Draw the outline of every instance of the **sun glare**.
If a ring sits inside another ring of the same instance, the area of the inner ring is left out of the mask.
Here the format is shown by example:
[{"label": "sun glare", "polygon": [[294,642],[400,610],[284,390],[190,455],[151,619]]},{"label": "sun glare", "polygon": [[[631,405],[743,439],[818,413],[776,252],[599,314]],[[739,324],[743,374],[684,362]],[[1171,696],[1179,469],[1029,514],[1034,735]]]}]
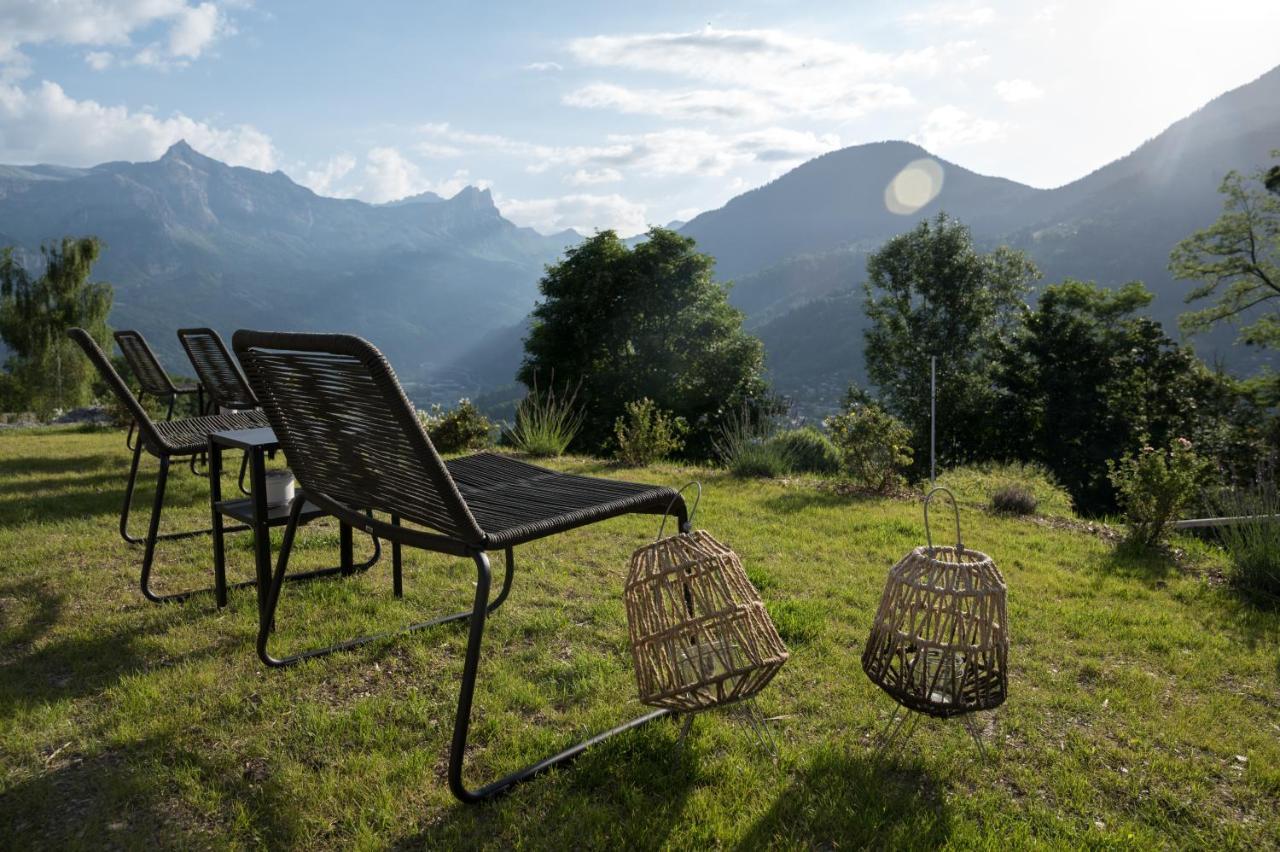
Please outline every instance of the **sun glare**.
[{"label": "sun glare", "polygon": [[930,158],[922,158],[909,163],[890,181],[885,190],[885,203],[888,210],[896,214],[905,215],[914,213],[934,199],[941,191],[944,180],[943,168],[937,161]]}]

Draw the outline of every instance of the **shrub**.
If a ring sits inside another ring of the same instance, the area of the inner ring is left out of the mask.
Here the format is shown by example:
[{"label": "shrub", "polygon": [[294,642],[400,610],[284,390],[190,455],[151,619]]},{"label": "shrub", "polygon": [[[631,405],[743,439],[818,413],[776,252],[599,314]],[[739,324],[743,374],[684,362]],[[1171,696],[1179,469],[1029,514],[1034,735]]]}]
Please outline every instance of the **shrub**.
[{"label": "shrub", "polygon": [[805,427],[782,432],[769,439],[768,443],[777,446],[788,461],[792,472],[823,474],[831,474],[838,473],[840,468],[840,455],[832,441],[815,428]]},{"label": "shrub", "polygon": [[734,476],[742,478],[777,478],[790,473],[792,469],[792,462],[784,447],[765,440],[742,445],[727,465]]},{"label": "shrub", "polygon": [[774,429],[772,419],[744,405],[739,411],[725,417],[712,443],[717,456],[735,477],[763,477],[770,478],[784,475],[791,471],[791,461],[786,448],[772,441]]},{"label": "shrub", "polygon": [[989,462],[948,469],[939,475],[937,483],[950,489],[961,503],[970,506],[986,506],[997,512],[1014,510],[1001,508],[996,505],[996,494],[1008,490],[1019,490],[1028,493],[1034,501],[1034,512],[1071,518],[1073,511],[1071,496],[1045,467],[1035,463],[1017,462]]},{"label": "shrub", "polygon": [[1219,515],[1225,517],[1247,517],[1255,519],[1219,527],[1218,534],[1230,560],[1230,579],[1236,587],[1250,593],[1258,593],[1280,601],[1280,494],[1272,483],[1249,491],[1236,491],[1217,501],[1215,508]]},{"label": "shrub", "polygon": [[457,453],[485,448],[491,444],[492,425],[468,398],[462,398],[454,409],[444,413],[439,404],[434,404],[428,412],[419,411],[419,417],[422,421],[435,448],[442,453]]},{"label": "shrub", "polygon": [[628,466],[642,466],[650,464],[682,449],[688,427],[684,419],[658,409],[652,399],[643,399],[625,404],[625,415],[615,421],[614,434],[617,445],[616,458]]},{"label": "shrub", "polygon": [[515,427],[506,430],[505,438],[513,446],[519,450],[535,457],[553,457],[563,455],[581,428],[583,420],[583,410],[576,405],[576,390],[557,396],[553,386],[544,393],[539,391],[535,383],[533,390],[516,406]]},{"label": "shrub", "polygon": [[1035,495],[1026,487],[1014,485],[1000,487],[992,494],[990,505],[993,511],[1001,514],[1022,515],[1034,514],[1038,505]]},{"label": "shrub", "polygon": [[911,432],[904,424],[877,405],[854,403],[843,413],[826,418],[825,424],[832,436],[832,441],[841,453],[842,466],[857,485],[877,491],[887,491],[902,482],[901,470],[912,463]]},{"label": "shrub", "polygon": [[1194,498],[1208,467],[1195,453],[1190,441],[1178,437],[1169,450],[1157,450],[1147,444],[1136,454],[1127,454],[1118,462],[1108,460],[1108,477],[1117,491],[1118,500],[1130,529],[1129,540],[1143,546],[1153,546],[1163,539],[1171,523]]}]

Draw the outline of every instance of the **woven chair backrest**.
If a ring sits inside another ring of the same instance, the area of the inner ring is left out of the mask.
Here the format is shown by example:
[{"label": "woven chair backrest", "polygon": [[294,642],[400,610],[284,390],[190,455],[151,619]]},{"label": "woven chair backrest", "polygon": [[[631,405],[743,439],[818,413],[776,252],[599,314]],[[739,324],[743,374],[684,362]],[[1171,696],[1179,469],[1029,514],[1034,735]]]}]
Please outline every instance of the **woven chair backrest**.
[{"label": "woven chair backrest", "polygon": [[485,537],[428,437],[388,362],[372,344],[353,335],[271,332],[240,330],[233,335],[233,348],[302,488],[309,494],[322,496],[356,511],[369,509],[391,513],[431,528],[470,545],[479,545]]},{"label": "woven chair backrest", "polygon": [[68,336],[80,346],[125,410],[130,413],[138,425],[139,430],[147,444],[153,448],[158,449],[164,446],[149,415],[124,380],[115,369],[95,339],[83,328],[72,328],[67,331]]},{"label": "woven chair backrest", "polygon": [[145,339],[139,332],[131,330],[115,331],[115,338],[130,369],[139,384],[141,392],[159,396],[169,395],[175,393],[175,387],[161,366],[156,356]]},{"label": "woven chair backrest", "polygon": [[177,334],[210,401],[220,409],[253,409],[260,405],[239,366],[216,331],[208,328],[179,329]]}]

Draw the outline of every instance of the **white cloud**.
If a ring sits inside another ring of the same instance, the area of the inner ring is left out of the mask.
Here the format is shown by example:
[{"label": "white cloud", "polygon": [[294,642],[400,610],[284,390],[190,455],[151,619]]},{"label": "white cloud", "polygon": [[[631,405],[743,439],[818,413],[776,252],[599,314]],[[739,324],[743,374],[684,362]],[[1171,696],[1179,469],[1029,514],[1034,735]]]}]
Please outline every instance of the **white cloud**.
[{"label": "white cloud", "polygon": [[[872,51],[852,42],[802,36],[780,30],[732,30],[709,28],[696,31],[585,37],[570,41],[569,51],[584,64],[676,75],[726,88],[716,91],[701,89],[668,91],[632,90],[601,84],[572,92],[568,101],[576,105],[597,106],[675,117],[728,117],[797,114],[839,120],[858,118],[873,111],[909,105],[914,99],[901,78],[963,72],[980,64],[984,54],[975,42],[959,41],[898,52]],[[674,106],[661,103],[663,95],[681,101]]]},{"label": "white cloud", "polygon": [[579,169],[571,174],[565,176],[565,181],[573,185],[594,185],[621,181],[623,177],[621,172],[613,168],[604,168],[599,170],[591,171],[584,169]]},{"label": "white cloud", "polygon": [[221,16],[216,5],[211,2],[204,2],[198,6],[184,8],[178,15],[169,33],[168,44],[168,54],[174,58],[189,59],[197,59],[215,38],[221,25]]},{"label": "white cloud", "polygon": [[594,83],[567,93],[562,99],[563,104],[585,108],[610,109],[624,113],[652,115],[667,119],[723,118],[762,121],[769,120],[778,114],[778,108],[766,99],[749,90],[739,89],[708,89],[686,90],[654,89],[633,89],[605,83]]},{"label": "white cloud", "polygon": [[330,158],[321,168],[306,171],[299,182],[321,195],[335,197],[346,197],[346,193],[337,186],[338,182],[351,173],[356,164],[356,159],[349,154],[341,153]]},{"label": "white cloud", "polygon": [[382,145],[369,148],[362,159],[347,153],[339,153],[316,167],[309,168],[301,163],[297,169],[302,175],[299,181],[320,195],[341,198],[356,198],[372,203],[385,203],[429,191],[449,198],[467,186],[487,187],[492,183],[486,179],[473,179],[467,169],[458,169],[449,177],[437,180],[429,177],[422,167],[397,147]]},{"label": "white cloud", "polygon": [[954,105],[947,105],[932,110],[926,117],[918,132],[910,138],[935,154],[962,146],[990,141],[1000,138],[1004,133],[1004,125],[999,122],[977,117]]},{"label": "white cloud", "polygon": [[[164,39],[147,44],[130,58],[132,63],[161,66],[183,65],[199,57],[219,35],[231,31],[226,17],[215,2],[204,2],[192,5],[185,0],[8,0],[0,5],[0,64],[22,63],[24,59],[21,48],[26,45],[57,43],[127,51],[133,44],[133,37],[155,26],[168,26]],[[109,52],[97,49],[86,55],[86,61],[97,70],[107,67]]]},{"label": "white cloud", "polygon": [[563,70],[563,66],[560,63],[552,61],[539,61],[527,64],[523,66],[524,70],[538,72],[558,72]]},{"label": "white cloud", "polygon": [[969,3],[937,3],[921,11],[909,13],[903,17],[904,22],[913,25],[925,25],[929,26],[975,28],[986,26],[996,21],[997,15],[993,7]]},{"label": "white cloud", "polygon": [[644,231],[648,225],[645,206],[619,195],[572,194],[554,198],[527,199],[499,198],[495,202],[503,215],[516,224],[534,228],[545,234],[571,228],[582,233],[590,233],[594,228],[613,229],[623,236],[630,236]]},{"label": "white cloud", "polygon": [[113,54],[107,51],[90,51],[84,55],[85,62],[94,70],[99,71],[105,70],[113,64],[114,58]]},{"label": "white cloud", "polygon": [[423,177],[418,166],[403,156],[396,148],[388,146],[377,146],[368,151],[364,170],[365,182],[356,194],[365,200],[376,203],[396,200],[427,190],[429,182]]},{"label": "white cloud", "polygon": [[1009,103],[1017,103],[1039,99],[1044,96],[1044,90],[1030,81],[1023,79],[999,80],[995,85],[995,91],[1002,100]]},{"label": "white cloud", "polygon": [[92,100],[75,100],[54,82],[45,81],[29,90],[15,85],[0,84],[0,162],[15,163],[48,162],[82,167],[112,160],[147,160],[157,158],[173,143],[183,138],[199,151],[225,162],[265,170],[274,170],[278,155],[269,137],[249,124],[220,128],[178,113],[162,118],[149,112],[131,111],[122,106],[105,106]]},{"label": "white cloud", "polygon": [[425,157],[441,159],[461,156],[465,152],[456,146],[427,141],[423,141],[414,145],[414,151]]},{"label": "white cloud", "polygon": [[753,162],[778,164],[797,163],[840,146],[840,138],[834,134],[818,134],[778,127],[728,134],[720,134],[698,129],[674,128],[642,134],[619,134],[606,136],[604,144],[583,146],[549,146],[526,142],[495,134],[474,133],[443,124],[428,124],[418,128],[433,141],[441,140],[471,149],[486,149],[527,160],[526,172],[540,174],[557,167],[593,174],[630,171],[653,176],[722,176],[732,169]]}]

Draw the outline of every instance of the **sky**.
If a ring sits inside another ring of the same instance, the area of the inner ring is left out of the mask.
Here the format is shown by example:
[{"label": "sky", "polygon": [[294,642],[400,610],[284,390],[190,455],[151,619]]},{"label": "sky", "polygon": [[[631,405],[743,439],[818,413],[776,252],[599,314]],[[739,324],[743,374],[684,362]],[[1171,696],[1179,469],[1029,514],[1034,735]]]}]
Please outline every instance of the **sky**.
[{"label": "sky", "polygon": [[1211,99],[1280,65],[1280,0],[1063,0],[1059,2],[899,2],[557,3],[328,2],[317,0],[0,0],[0,163],[88,166],[109,160],[153,160],[178,138],[227,163],[283,172],[320,194],[383,202],[428,190],[450,196],[467,184],[488,188],[505,217],[544,232],[613,228],[626,235],[712,209],[826,151],[874,141],[904,138],[966,168],[1042,187],[1063,185],[1123,155]]}]

